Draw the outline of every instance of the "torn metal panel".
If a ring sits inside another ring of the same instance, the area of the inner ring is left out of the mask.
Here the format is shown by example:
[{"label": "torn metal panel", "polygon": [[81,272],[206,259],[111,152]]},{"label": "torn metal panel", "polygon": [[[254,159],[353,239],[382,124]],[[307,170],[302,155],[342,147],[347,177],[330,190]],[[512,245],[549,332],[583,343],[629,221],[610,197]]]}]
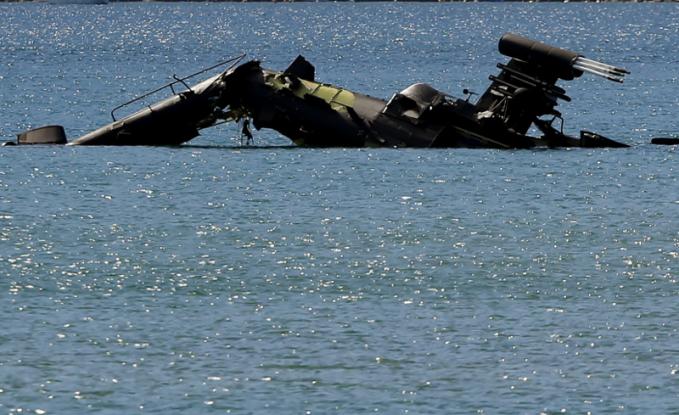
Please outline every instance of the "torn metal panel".
[{"label": "torn metal panel", "polygon": [[[181,79],[174,77],[176,81],[134,99],[114,109],[111,113],[113,122],[87,134],[69,143],[71,145],[159,145],[169,146],[182,144],[198,136],[200,129],[209,127],[221,120],[230,120],[230,114],[224,114],[222,110],[226,105],[222,96],[225,86],[225,80],[233,69],[233,65],[225,71],[190,87],[185,83],[188,79],[207,71],[205,70]],[[144,108],[124,118],[116,119],[114,112],[119,109],[167,89],[173,92],[172,96]],[[236,58],[223,62],[217,66],[242,60],[244,54]],[[176,93],[175,88],[184,86],[186,91]]]}]

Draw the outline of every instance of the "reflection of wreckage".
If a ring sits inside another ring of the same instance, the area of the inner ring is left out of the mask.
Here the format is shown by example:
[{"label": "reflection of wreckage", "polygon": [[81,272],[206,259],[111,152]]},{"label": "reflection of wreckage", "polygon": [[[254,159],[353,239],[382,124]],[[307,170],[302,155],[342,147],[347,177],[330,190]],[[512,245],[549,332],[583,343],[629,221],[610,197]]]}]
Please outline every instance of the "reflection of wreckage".
[{"label": "reflection of wreckage", "polygon": [[[347,147],[471,147],[494,148],[567,147],[627,147],[623,144],[583,130],[578,138],[564,135],[561,114],[555,109],[558,100],[570,101],[564,90],[554,84],[559,80],[571,80],[587,72],[622,83],[626,70],[584,58],[576,53],[550,46],[513,34],[505,34],[499,42],[499,51],[512,59],[506,64],[498,64],[500,76],[490,76],[491,85],[475,104],[469,101],[470,91],[466,99],[456,99],[423,83],[415,84],[394,95],[388,102],[333,86],[316,82],[314,67],[300,56],[283,73],[262,69],[258,60],[241,63],[243,56],[224,63],[232,65],[225,71],[190,88],[186,83],[187,78],[178,79],[165,87],[174,91],[172,96],[119,120],[115,118],[115,111],[151,94],[147,94],[115,109],[112,123],[72,141],[70,145],[178,145],[197,137],[200,129],[231,121],[243,121],[243,133],[251,138],[247,123],[250,119],[256,129],[271,128],[291,139],[296,145],[322,147],[338,146]],[[50,134],[39,129],[20,134],[19,143],[50,141]],[[543,134],[539,138],[526,135],[533,125]],[[176,94],[174,89],[181,84],[188,90]],[[56,141],[66,142],[62,134]]]}]

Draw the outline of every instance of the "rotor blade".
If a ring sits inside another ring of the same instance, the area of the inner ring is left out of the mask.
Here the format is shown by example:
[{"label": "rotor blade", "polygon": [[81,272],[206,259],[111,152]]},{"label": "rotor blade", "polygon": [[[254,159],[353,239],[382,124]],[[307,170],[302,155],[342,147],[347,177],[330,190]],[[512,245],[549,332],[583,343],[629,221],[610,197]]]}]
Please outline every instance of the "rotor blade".
[{"label": "rotor blade", "polygon": [[612,65],[607,64],[590,59],[579,56],[573,63],[594,68],[605,71],[609,71],[620,75],[629,74],[630,72],[623,68],[616,67]]},{"label": "rotor blade", "polygon": [[622,76],[614,74],[609,72],[605,72],[588,67],[575,64],[574,63],[573,68],[575,69],[590,73],[607,79],[616,82],[623,83],[624,78],[623,80]]}]

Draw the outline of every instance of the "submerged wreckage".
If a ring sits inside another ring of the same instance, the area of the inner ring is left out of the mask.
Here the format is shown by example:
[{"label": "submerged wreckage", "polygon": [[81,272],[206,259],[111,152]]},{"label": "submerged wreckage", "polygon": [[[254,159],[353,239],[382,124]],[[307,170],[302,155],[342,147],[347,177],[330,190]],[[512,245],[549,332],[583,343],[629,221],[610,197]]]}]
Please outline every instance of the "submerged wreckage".
[{"label": "submerged wreckage", "polygon": [[[585,58],[577,53],[547,45],[515,34],[506,34],[499,40],[499,52],[511,59],[505,64],[497,64],[501,74],[490,76],[491,84],[475,103],[470,102],[471,93],[465,90],[466,99],[457,99],[424,83],[411,85],[386,101],[315,81],[315,68],[300,55],[283,73],[264,69],[257,60],[242,63],[244,55],[223,63],[231,65],[223,72],[193,86],[187,84],[187,79],[217,68],[212,67],[186,78],[176,78],[172,83],[115,108],[111,113],[113,122],[72,141],[68,145],[178,145],[199,136],[199,130],[226,122],[243,122],[243,133],[250,138],[249,119],[256,129],[269,128],[276,130],[300,146],[327,147],[459,147],[482,148],[579,147],[628,147],[594,132],[581,131],[579,138],[563,134],[561,113],[555,109],[559,100],[570,101],[565,90],[555,84],[560,80],[570,81],[586,72],[617,82],[623,82],[627,70]],[[67,141],[60,126],[50,126],[19,134],[18,144],[63,144]],[[174,95],[124,118],[116,119],[115,111],[158,92],[168,87]],[[532,125],[543,134],[538,138],[527,134]],[[175,91],[181,84],[187,89],[182,92]]]}]

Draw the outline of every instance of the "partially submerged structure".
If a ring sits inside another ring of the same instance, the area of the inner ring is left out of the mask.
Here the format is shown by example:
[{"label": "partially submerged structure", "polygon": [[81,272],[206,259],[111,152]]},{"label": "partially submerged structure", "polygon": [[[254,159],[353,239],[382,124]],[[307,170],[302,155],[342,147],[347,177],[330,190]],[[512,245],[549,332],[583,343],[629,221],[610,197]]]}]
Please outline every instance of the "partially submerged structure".
[{"label": "partially submerged structure", "polygon": [[[547,45],[515,34],[506,34],[499,40],[499,52],[511,59],[505,64],[498,64],[500,74],[490,76],[491,84],[475,103],[470,100],[471,92],[463,99],[455,98],[424,83],[411,85],[386,101],[316,81],[314,67],[301,56],[297,57],[287,69],[281,72],[262,68],[258,60],[243,62],[243,55],[222,64],[231,64],[225,71],[190,87],[187,81],[205,70],[186,78],[177,78],[169,84],[113,109],[111,123],[74,140],[68,145],[178,145],[197,137],[201,129],[225,122],[243,122],[243,133],[250,137],[249,122],[257,129],[266,128],[274,129],[300,146],[327,147],[459,147],[482,148],[579,147],[627,147],[627,145],[588,131],[582,131],[577,138],[563,134],[563,120],[557,108],[559,100],[570,101],[564,89],[556,85],[559,80],[570,81],[587,72],[617,82],[623,82],[627,70],[584,58],[581,54]],[[125,106],[148,97],[166,88],[172,90],[172,96],[118,120],[114,113]],[[542,133],[539,137],[527,134],[533,125]],[[26,132],[23,144],[30,143],[30,132]],[[174,90],[182,85],[187,88],[180,93]],[[64,143],[61,135],[55,142]],[[46,143],[42,133],[40,143]]]}]

